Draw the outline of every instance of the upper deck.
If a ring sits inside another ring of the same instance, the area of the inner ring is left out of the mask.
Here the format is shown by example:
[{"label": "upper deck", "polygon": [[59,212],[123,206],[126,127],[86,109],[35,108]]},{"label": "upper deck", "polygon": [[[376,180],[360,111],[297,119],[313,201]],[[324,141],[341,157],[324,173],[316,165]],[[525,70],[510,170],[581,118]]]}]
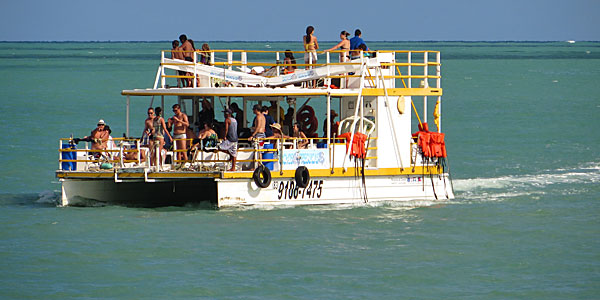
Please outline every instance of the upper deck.
[{"label": "upper deck", "polygon": [[[192,53],[192,61],[169,58],[177,51],[163,50],[153,87],[145,89],[122,90],[122,95],[129,96],[279,96],[332,96],[336,97],[353,96],[441,96],[441,56],[439,51],[411,51],[401,50],[361,51],[357,58],[344,62],[338,62],[341,51],[319,52],[317,62],[303,63],[303,52],[287,51],[298,56],[295,63],[284,63],[285,51],[229,50],[196,51]],[[202,56],[208,57],[208,64],[200,63]],[[183,87],[181,82],[190,80],[190,87]],[[291,73],[285,70],[294,67],[295,71]]]}]

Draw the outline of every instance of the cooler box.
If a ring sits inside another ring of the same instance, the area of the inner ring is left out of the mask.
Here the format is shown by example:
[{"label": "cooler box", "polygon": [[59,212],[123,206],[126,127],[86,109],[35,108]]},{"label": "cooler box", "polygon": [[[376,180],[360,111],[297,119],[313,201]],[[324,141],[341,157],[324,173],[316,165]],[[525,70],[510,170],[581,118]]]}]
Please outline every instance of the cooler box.
[{"label": "cooler box", "polygon": [[[62,170],[71,171],[77,170],[76,169],[76,162],[62,162],[61,166]],[[61,156],[63,160],[76,160],[77,158],[76,152],[68,152],[64,151],[66,152],[61,152]],[[62,149],[71,149],[75,150],[77,146],[73,145],[67,144],[62,144]]]},{"label": "cooler box", "polygon": [[[263,152],[262,157],[264,159],[273,159],[274,157],[274,152]],[[273,171],[274,167],[274,162],[272,161],[268,161],[270,162],[263,162],[263,165],[269,169],[269,170]],[[273,146],[275,145],[266,143],[263,145],[263,149],[274,149]]]}]

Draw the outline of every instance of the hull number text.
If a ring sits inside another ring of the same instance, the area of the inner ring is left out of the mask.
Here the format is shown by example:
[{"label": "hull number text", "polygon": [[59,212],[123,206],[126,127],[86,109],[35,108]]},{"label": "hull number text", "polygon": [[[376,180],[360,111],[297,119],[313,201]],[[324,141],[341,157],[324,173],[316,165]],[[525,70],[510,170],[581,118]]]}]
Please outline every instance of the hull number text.
[{"label": "hull number text", "polygon": [[277,189],[278,195],[278,200],[285,199],[303,199],[320,198],[322,193],[323,180],[311,180],[306,188],[299,188],[296,184],[294,180],[288,181],[281,181],[273,183],[273,188]]}]

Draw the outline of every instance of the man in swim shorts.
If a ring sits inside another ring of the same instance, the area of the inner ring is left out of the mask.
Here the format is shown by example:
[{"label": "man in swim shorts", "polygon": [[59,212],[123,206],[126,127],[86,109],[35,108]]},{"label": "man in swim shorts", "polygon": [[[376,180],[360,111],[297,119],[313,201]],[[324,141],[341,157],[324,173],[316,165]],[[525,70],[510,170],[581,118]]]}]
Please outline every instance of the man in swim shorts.
[{"label": "man in swim shorts", "polygon": [[228,171],[235,171],[236,167],[237,146],[238,142],[237,127],[237,123],[236,119],[232,117],[232,112],[229,108],[224,111],[225,121],[225,133],[226,131],[225,139],[219,145],[219,150],[227,153],[230,155],[231,167]]},{"label": "man in swim shorts", "polygon": [[173,137],[177,146],[177,150],[186,150],[185,152],[178,152],[177,155],[178,159],[182,160],[187,160],[187,149],[186,138],[187,138],[186,131],[189,125],[189,123],[187,115],[181,112],[180,104],[176,104],[172,106],[174,114],[175,115],[168,120],[168,126],[173,128]]}]

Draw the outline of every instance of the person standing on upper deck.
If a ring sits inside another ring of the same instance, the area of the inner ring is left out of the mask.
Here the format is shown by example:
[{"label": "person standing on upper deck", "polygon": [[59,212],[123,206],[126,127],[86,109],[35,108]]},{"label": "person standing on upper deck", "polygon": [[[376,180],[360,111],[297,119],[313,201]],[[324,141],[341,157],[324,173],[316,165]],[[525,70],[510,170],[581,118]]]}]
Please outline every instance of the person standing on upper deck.
[{"label": "person standing on upper deck", "polygon": [[[305,64],[316,64],[317,60],[317,54],[316,50],[319,49],[318,40],[317,42],[317,37],[313,35],[314,31],[314,27],[309,25],[306,29],[306,34],[303,38],[303,41],[305,53],[304,56]],[[311,67],[307,65],[306,69],[310,69]]]},{"label": "person standing on upper deck", "polygon": [[[184,52],[181,52],[184,60],[186,61],[193,62],[193,58],[194,48],[192,44],[185,34],[181,34],[179,38],[181,42],[180,50]],[[192,86],[192,82],[191,78],[185,78],[181,81],[184,82],[184,87],[190,87]],[[189,76],[192,74],[188,72],[186,75]]]},{"label": "person standing on upper deck", "polygon": [[343,30],[340,34],[340,38],[341,40],[338,44],[331,48],[324,51],[326,52],[334,50],[339,48],[344,52],[340,52],[339,57],[339,62],[344,62],[349,60],[349,55],[348,50],[350,50],[350,40],[348,39],[349,33]]},{"label": "person standing on upper deck", "polygon": [[[186,150],[186,137],[186,130],[189,125],[189,123],[187,115],[181,112],[180,104],[175,104],[171,107],[173,108],[174,116],[168,119],[168,126],[173,128],[173,139],[177,139],[175,142],[178,150]],[[180,159],[187,160],[187,151],[185,152],[178,152],[177,157]]]},{"label": "person standing on upper deck", "polygon": [[[179,45],[179,41],[177,40],[173,40],[172,43],[171,58],[174,59],[184,60],[184,57],[182,51],[181,53],[181,48]],[[185,80],[182,80],[182,78],[177,78],[177,87],[180,87]],[[177,75],[181,76],[185,75],[185,72],[181,71],[177,71]],[[185,84],[182,85],[185,86]]]},{"label": "person standing on upper deck", "polygon": [[[362,34],[359,28],[355,30],[355,35],[354,37],[350,39],[350,50],[354,50],[359,49],[359,46],[364,44],[366,48],[366,50],[369,50],[366,44],[362,38]],[[351,51],[350,56],[351,54],[351,59],[359,58],[360,56],[360,52],[358,51]]]}]

